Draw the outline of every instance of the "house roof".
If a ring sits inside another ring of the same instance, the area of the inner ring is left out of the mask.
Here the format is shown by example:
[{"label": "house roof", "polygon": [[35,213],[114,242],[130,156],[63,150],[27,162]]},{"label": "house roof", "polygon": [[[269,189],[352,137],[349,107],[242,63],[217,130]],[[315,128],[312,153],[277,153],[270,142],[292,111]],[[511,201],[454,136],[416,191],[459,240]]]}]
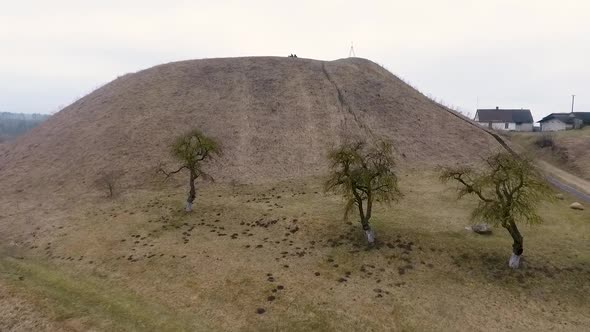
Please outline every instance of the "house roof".
[{"label": "house roof", "polygon": [[533,118],[529,109],[501,109],[498,108],[494,109],[478,109],[476,115],[478,117],[478,121],[483,122],[504,122],[527,123],[533,123]]},{"label": "house roof", "polygon": [[[555,119],[559,120],[567,124],[573,124],[575,118],[583,120],[584,125],[585,124],[590,124],[590,112],[573,112],[571,113],[553,113],[545,117],[539,121],[538,122],[540,123]],[[575,116],[570,116],[573,114]]]}]

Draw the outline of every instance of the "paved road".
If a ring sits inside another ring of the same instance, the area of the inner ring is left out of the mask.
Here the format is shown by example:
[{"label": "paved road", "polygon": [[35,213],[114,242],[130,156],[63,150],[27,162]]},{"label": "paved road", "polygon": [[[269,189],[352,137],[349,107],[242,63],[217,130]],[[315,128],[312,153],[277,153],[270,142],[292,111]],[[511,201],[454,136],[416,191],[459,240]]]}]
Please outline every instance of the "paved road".
[{"label": "paved road", "polygon": [[539,160],[537,163],[540,168],[546,175],[547,181],[557,188],[572,195],[581,201],[581,202],[590,203],[590,182],[589,182],[566,171],[550,164],[544,161]]},{"label": "paved road", "polygon": [[579,190],[560,181],[554,177],[550,176],[545,176],[549,183],[550,183],[561,190],[566,192],[576,197],[582,201],[590,204],[590,195],[587,194]]}]

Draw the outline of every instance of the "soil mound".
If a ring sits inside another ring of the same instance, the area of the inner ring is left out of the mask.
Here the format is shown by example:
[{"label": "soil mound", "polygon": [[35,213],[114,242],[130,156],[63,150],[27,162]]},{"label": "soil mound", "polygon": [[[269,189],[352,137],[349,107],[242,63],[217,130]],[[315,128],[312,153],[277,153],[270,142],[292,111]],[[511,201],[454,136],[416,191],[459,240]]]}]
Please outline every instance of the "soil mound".
[{"label": "soil mound", "polygon": [[25,135],[8,144],[0,144],[0,190],[21,191],[48,189],[75,192],[86,190],[102,173],[113,172],[124,174],[120,181],[126,186],[142,186],[155,178],[155,170],[160,163],[175,166],[169,156],[169,145],[174,137],[192,128],[197,128],[220,141],[225,154],[207,168],[216,180],[244,183],[317,175],[326,171],[326,150],[349,136],[386,136],[394,141],[400,167],[425,167],[471,160],[501,146],[488,133],[429,99],[378,65],[365,59],[351,58],[327,62],[300,58],[248,57],[194,60],[170,63],[120,77],[77,101]]}]

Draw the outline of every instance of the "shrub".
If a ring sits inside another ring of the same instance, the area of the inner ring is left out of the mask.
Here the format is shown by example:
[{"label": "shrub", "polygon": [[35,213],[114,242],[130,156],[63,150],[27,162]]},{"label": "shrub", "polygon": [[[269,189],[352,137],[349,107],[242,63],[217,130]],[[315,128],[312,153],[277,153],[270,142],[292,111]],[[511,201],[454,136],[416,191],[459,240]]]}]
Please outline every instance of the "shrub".
[{"label": "shrub", "polygon": [[553,147],[555,144],[553,135],[548,133],[544,133],[538,137],[535,141],[535,145],[536,145],[541,148],[549,147]]}]

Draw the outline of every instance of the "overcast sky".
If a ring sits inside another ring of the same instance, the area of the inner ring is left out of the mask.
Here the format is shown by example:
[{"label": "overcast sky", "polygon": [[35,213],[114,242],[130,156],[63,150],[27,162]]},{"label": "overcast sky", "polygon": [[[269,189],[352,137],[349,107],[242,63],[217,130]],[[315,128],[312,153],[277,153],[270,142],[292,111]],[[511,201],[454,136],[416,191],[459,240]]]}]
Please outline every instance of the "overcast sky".
[{"label": "overcast sky", "polygon": [[357,55],[377,62],[423,91],[466,112],[473,112],[478,107],[531,108],[536,121],[550,112],[569,112],[571,105],[571,95],[576,94],[576,111],[590,111],[590,1],[580,0],[547,1],[543,0],[367,1],[184,1],[116,0],[86,1],[53,1],[0,0],[0,111],[50,113],[121,75],[170,61],[201,58],[268,55],[285,56],[294,52],[300,57],[329,60],[347,57],[352,40]]}]

